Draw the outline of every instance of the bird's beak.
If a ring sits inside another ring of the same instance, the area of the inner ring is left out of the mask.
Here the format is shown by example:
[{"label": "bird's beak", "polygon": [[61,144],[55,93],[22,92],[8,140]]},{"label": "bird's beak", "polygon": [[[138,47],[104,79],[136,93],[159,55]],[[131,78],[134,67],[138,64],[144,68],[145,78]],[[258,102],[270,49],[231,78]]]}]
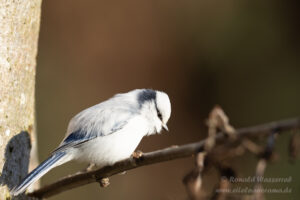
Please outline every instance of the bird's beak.
[{"label": "bird's beak", "polygon": [[166,124],[162,124],[163,129],[167,131],[169,131],[169,130]]}]

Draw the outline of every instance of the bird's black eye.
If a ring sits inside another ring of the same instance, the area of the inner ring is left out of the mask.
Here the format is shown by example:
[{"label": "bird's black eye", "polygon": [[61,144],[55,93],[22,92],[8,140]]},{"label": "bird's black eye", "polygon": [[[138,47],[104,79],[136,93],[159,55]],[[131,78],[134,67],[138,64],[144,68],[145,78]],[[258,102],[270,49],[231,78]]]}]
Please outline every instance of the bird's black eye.
[{"label": "bird's black eye", "polygon": [[160,120],[162,120],[162,114],[158,111],[157,110],[157,115]]},{"label": "bird's black eye", "polygon": [[157,113],[158,118],[162,121],[162,115],[160,111],[157,106],[157,103],[155,103],[155,106]]}]

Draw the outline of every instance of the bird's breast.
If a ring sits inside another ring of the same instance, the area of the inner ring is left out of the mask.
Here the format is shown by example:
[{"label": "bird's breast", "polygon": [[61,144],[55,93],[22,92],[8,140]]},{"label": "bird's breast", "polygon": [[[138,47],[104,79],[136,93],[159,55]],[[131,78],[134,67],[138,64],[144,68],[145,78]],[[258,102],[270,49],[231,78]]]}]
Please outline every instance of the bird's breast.
[{"label": "bird's breast", "polygon": [[132,119],[121,129],[109,135],[105,136],[98,137],[84,144],[78,151],[78,158],[83,161],[96,164],[99,168],[107,165],[111,165],[119,161],[130,157],[140,142],[143,137],[148,133],[149,129],[147,121],[139,116]]}]

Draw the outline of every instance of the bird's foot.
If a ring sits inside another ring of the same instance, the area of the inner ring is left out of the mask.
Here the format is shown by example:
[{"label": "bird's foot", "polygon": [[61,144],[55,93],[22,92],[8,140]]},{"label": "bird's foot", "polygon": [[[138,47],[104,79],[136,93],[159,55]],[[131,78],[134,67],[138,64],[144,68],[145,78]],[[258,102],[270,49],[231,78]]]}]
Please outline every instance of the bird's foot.
[{"label": "bird's foot", "polygon": [[96,165],[94,163],[90,163],[87,167],[79,172],[80,173],[84,173],[89,172],[96,169]]},{"label": "bird's foot", "polygon": [[109,186],[110,182],[109,183],[109,178],[102,178],[98,181],[101,187],[105,187]]},{"label": "bird's foot", "polygon": [[128,172],[126,171],[122,171],[124,172],[119,173],[119,175],[124,175]]},{"label": "bird's foot", "polygon": [[92,163],[90,163],[86,169],[87,172],[91,171],[96,169],[96,164]]},{"label": "bird's foot", "polygon": [[138,150],[139,151],[133,152],[132,156],[134,159],[138,159],[142,157],[143,156],[143,152]]}]

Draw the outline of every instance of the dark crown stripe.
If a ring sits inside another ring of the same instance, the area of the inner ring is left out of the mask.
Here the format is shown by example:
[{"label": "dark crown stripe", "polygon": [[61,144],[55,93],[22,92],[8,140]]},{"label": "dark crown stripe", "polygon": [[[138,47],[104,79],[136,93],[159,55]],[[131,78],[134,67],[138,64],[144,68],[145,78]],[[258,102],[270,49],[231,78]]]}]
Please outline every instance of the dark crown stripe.
[{"label": "dark crown stripe", "polygon": [[155,100],[156,98],[156,91],[150,89],[146,89],[142,91],[141,91],[138,96],[138,102],[140,105],[141,107],[145,102]]}]

